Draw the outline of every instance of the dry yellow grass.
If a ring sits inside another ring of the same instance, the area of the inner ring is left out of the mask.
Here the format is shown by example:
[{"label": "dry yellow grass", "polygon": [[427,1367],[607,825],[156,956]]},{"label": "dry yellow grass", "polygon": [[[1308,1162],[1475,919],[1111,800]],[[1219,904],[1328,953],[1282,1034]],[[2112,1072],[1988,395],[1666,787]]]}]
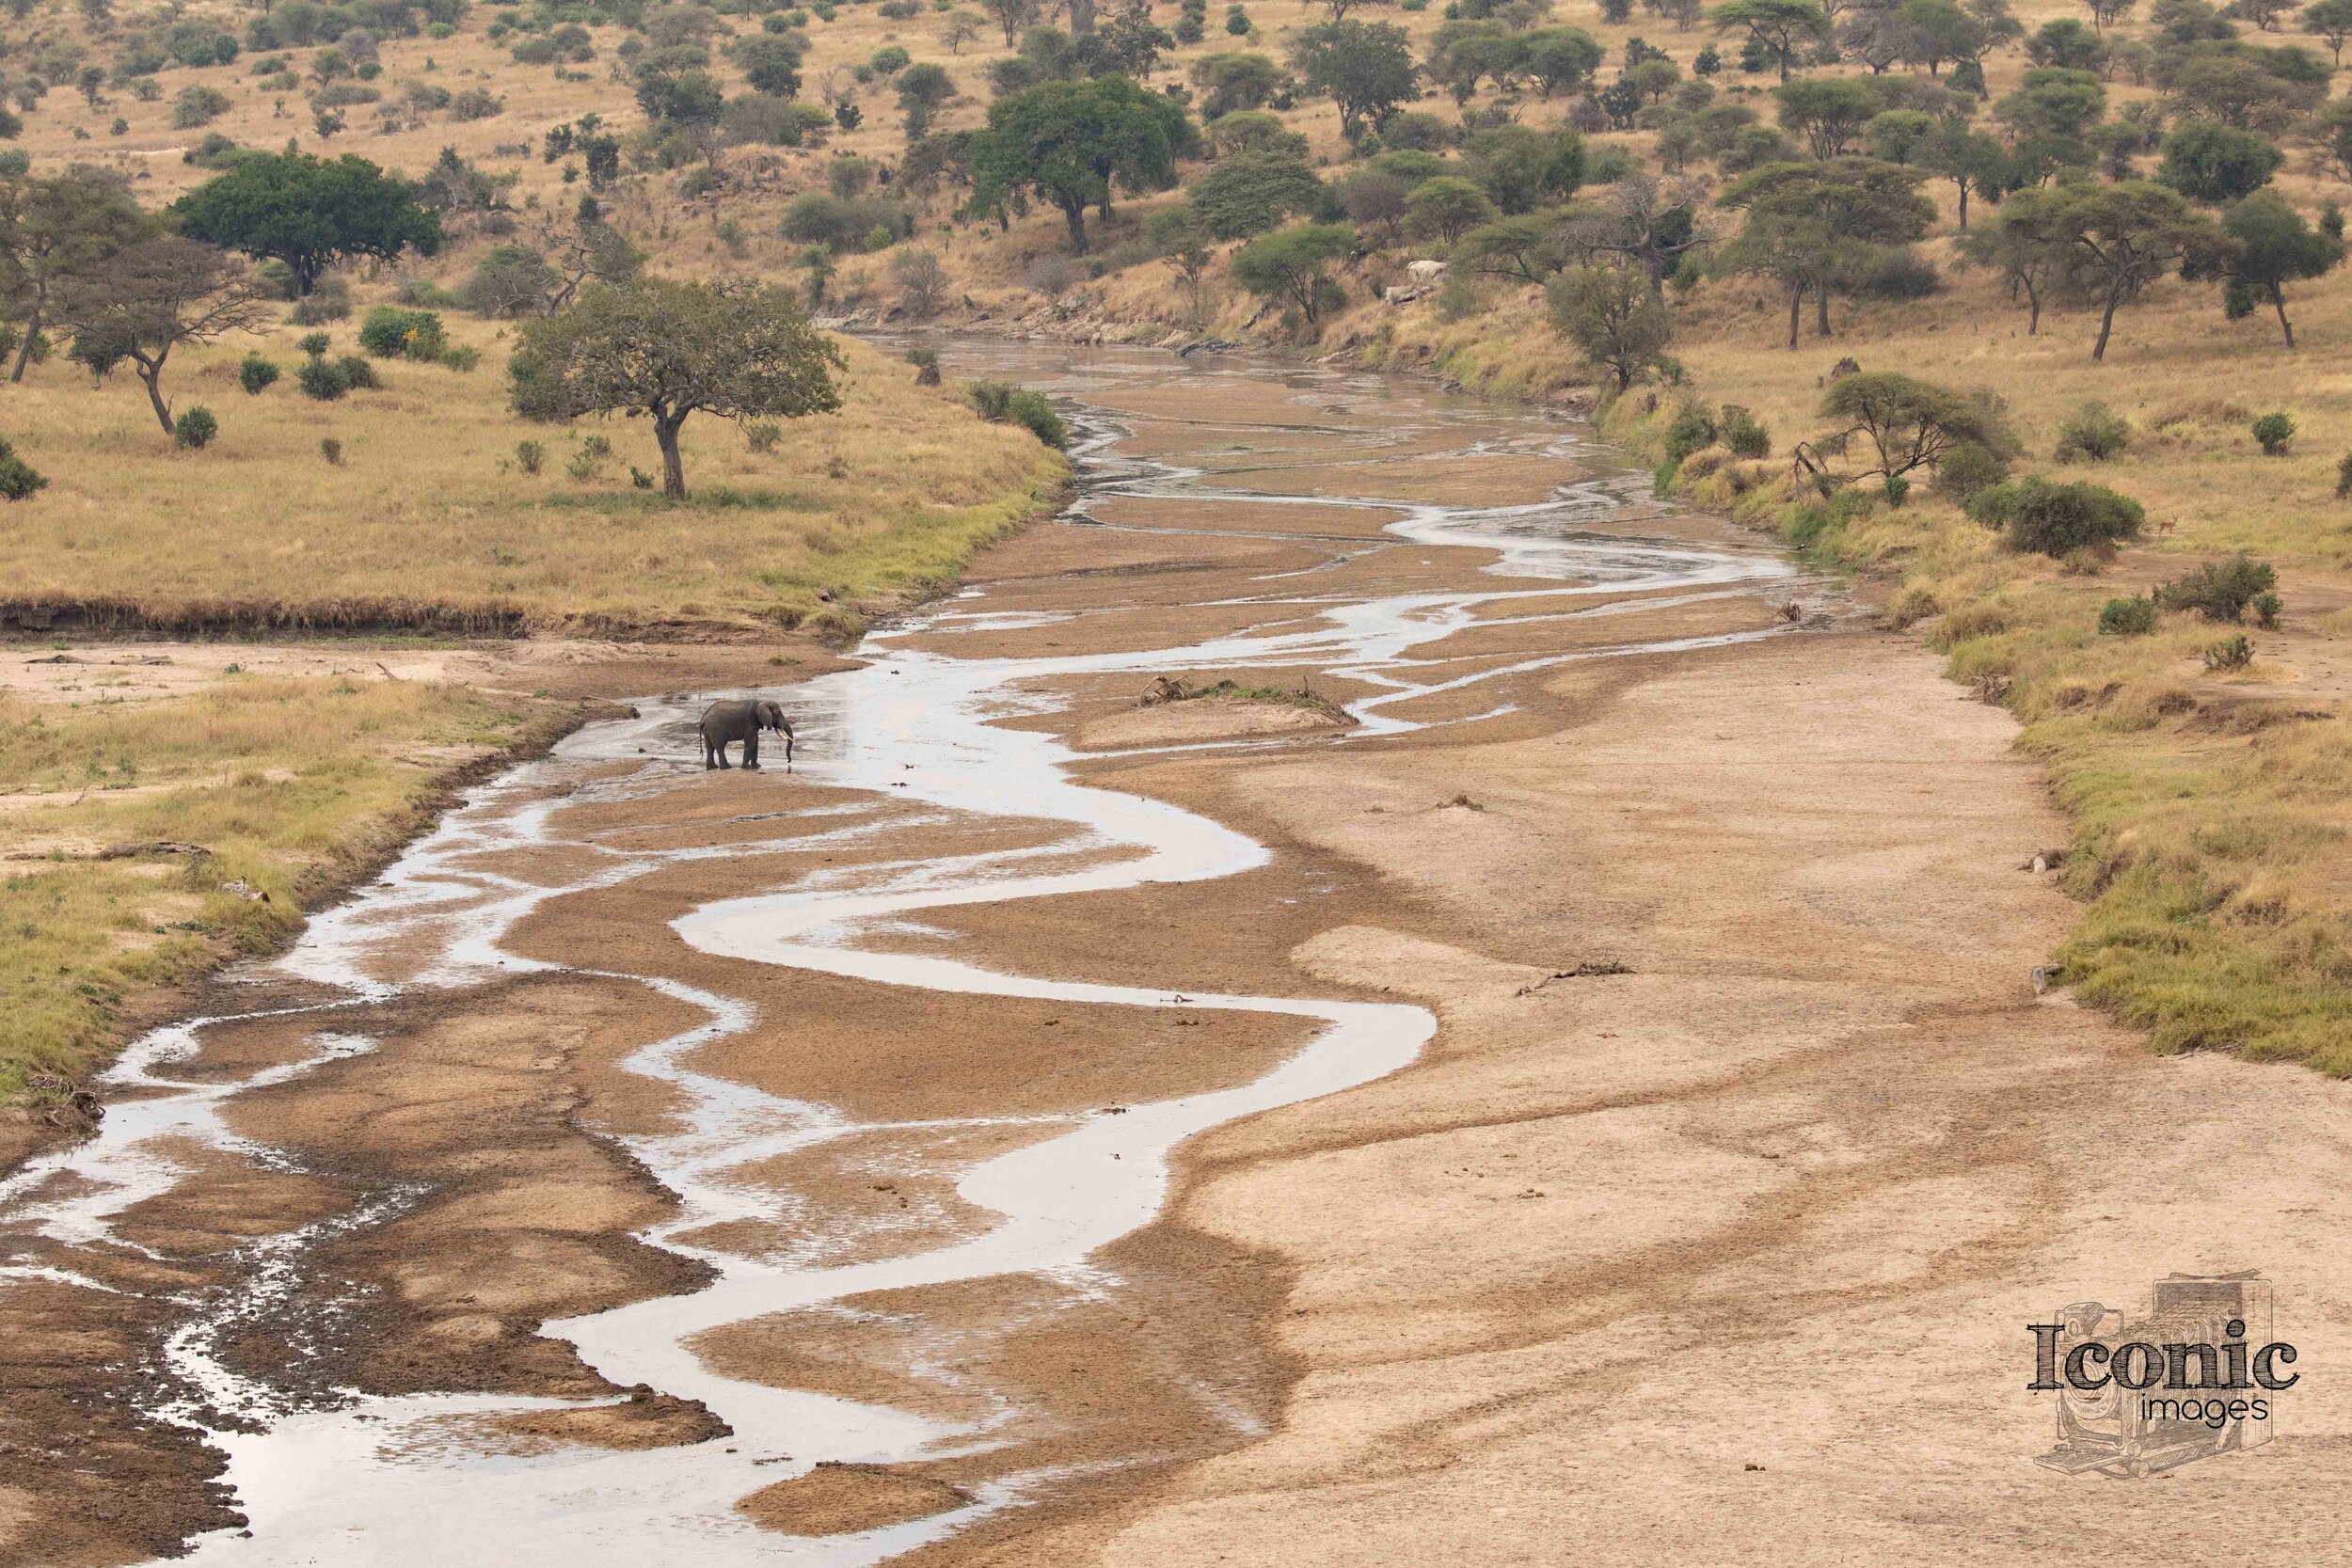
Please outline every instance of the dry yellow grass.
[{"label": "dry yellow grass", "polygon": [[[755,454],[735,425],[707,417],[690,420],[683,434],[691,502],[675,508],[633,486],[628,467],[659,472],[650,430],[626,420],[533,427],[507,411],[501,328],[453,320],[454,332],[484,349],[472,372],[400,361],[378,364],[387,388],[322,404],[294,386],[295,328],[176,356],[166,382],[183,408],[201,403],[219,418],[223,434],[202,452],[175,451],[128,378],[95,389],[76,368],[54,362],[0,396],[9,439],[53,483],[8,512],[0,533],[0,599],[30,603],[122,602],[151,625],[257,624],[581,626],[605,630],[704,621],[795,625],[829,588],[847,603],[946,576],[971,548],[1016,523],[1059,478],[1060,462],[1020,429],[983,423],[947,389],[916,388],[912,369],[851,342],[842,412],[790,422],[774,451]],[[257,398],[239,389],[236,361],[258,347],[290,372]],[[587,436],[610,439],[614,454],[586,482],[565,472]],[[516,447],[528,439],[546,450],[541,473],[524,472]],[[326,462],[320,442],[341,441],[342,464]],[[340,325],[338,353],[357,347]]]}]

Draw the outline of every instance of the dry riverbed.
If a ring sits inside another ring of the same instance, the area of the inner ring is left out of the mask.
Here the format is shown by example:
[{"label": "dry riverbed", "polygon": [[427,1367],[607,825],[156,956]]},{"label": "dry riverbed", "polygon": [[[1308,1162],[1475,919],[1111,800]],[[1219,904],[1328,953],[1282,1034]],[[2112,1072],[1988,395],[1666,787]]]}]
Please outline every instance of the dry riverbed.
[{"label": "dry riverbed", "polygon": [[[2196,1561],[2276,1540],[2321,1557],[2345,1534],[2333,1498],[2352,1415],[2337,1375],[2352,1338],[2345,1089],[2300,1070],[2172,1058],[2031,984],[2073,911],[2031,856],[2065,836],[2004,715],[1938,679],[1933,661],[1720,523],[1661,515],[1567,432],[1380,380],[1140,356],[1005,350],[1004,368],[1113,414],[1124,437],[1093,459],[1112,488],[984,556],[972,595],[784,700],[805,719],[803,772],[703,774],[663,714],[600,731],[452,819],[407,883],[224,991],[173,1083],[245,1086],[163,1154],[174,1174],[112,1212],[97,1168],[56,1169],[1,1206],[0,1560],[127,1563],[247,1517],[253,1539],[209,1538],[207,1557],[279,1563],[331,1538],[381,1561],[519,1560],[466,1456],[506,1455],[497,1475],[611,1476],[720,1502],[710,1561],[823,1543],[831,1560],[1015,1564],[2058,1561],[2158,1542]],[[2134,1483],[2037,1467],[2057,1432],[2025,1325],[2090,1297],[2141,1315],[2157,1276],[2262,1270],[2303,1372],[2266,1445]],[[966,1184],[1083,1137],[1142,1158],[1156,1109],[1260,1083],[1324,1034],[1320,1021],[1219,998],[1427,1009],[1437,1031],[1411,1062],[1351,1087],[1227,1119],[1176,1146],[1160,1216],[1059,1267],[932,1266],[1001,1223]],[[1060,774],[1264,846],[1209,873],[1152,875],[1143,838],[1075,829],[1057,790],[934,782],[914,697],[987,660],[1005,679],[940,723],[984,709],[998,745],[1067,743]],[[1009,895],[909,905],[788,952],[759,946],[804,894],[906,893],[911,866],[944,888],[998,880]],[[292,1413],[352,1467],[300,1507],[231,1430]],[[610,1324],[672,1302],[747,1305],[662,1323],[697,1371],[635,1382]],[[548,1561],[662,1560],[663,1513],[573,1540],[538,1519]],[[813,665],[660,677],[634,694],[787,682]],[[974,994],[937,978],[954,965],[1038,980],[1030,994]],[[361,1390],[379,1436],[333,1414],[331,1390]],[[754,1390],[824,1396],[772,1426]],[[1142,703],[1160,677],[1222,694]],[[427,1413],[424,1391],[495,1397]],[[198,1319],[199,1363],[167,1350]]]}]

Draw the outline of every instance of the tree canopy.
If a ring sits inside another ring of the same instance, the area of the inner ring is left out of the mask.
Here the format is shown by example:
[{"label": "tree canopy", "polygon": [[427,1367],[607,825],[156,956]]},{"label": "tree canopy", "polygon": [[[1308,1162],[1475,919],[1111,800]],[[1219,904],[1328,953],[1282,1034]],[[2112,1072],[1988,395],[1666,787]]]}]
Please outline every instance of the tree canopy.
[{"label": "tree canopy", "polygon": [[1306,224],[1262,236],[1234,253],[1232,277],[1240,286],[1263,297],[1286,300],[1295,307],[1306,323],[1317,321],[1325,306],[1324,292],[1331,286],[1325,270],[1328,262],[1351,252],[1358,239],[1352,228],[1338,224]]},{"label": "tree canopy", "polygon": [[275,258],[293,271],[298,292],[308,295],[323,269],[358,256],[391,261],[410,248],[429,256],[438,250],[442,233],[437,218],[416,202],[414,188],[354,153],[330,161],[302,153],[247,155],[225,173],[188,192],[166,211],[183,235],[252,256]]},{"label": "tree canopy", "polygon": [[1969,444],[2000,453],[2014,442],[2001,420],[1982,399],[1940,385],[1897,372],[1851,373],[1834,382],[1822,400],[1822,415],[1841,422],[1847,435],[1864,434],[1872,443],[1879,466],[1864,471],[1892,478],[1920,467],[1934,465],[1957,447]]},{"label": "tree canopy", "polygon": [[23,327],[9,380],[20,383],[38,346],[52,296],[68,279],[89,275],[125,246],[155,236],[159,226],[153,216],[141,210],[119,175],[78,164],[57,176],[38,178],[17,175],[0,179],[0,286],[10,312]]},{"label": "tree canopy", "polygon": [[1174,160],[1192,146],[1197,133],[1181,106],[1120,75],[1082,82],[1048,82],[1009,95],[991,104],[986,129],[974,135],[967,151],[976,208],[987,210],[1032,194],[1063,213],[1074,251],[1086,253],[1085,211],[1091,205],[1109,218],[1114,183],[1130,191],[1163,190],[1175,182]]},{"label": "tree canopy", "polygon": [[1292,49],[1292,66],[1309,90],[1330,97],[1340,111],[1343,134],[1353,141],[1367,125],[1377,127],[1416,92],[1419,75],[1409,39],[1403,29],[1388,23],[1368,24],[1344,20],[1318,24],[1302,30]]},{"label": "tree canopy", "polygon": [[1244,152],[1223,158],[1189,192],[1193,206],[1215,240],[1244,239],[1278,227],[1292,214],[1311,213],[1324,194],[1323,182],[1302,159],[1284,152]]},{"label": "tree canopy", "polygon": [[263,291],[246,264],[197,239],[167,235],[125,246],[90,271],[69,279],[57,304],[60,321],[73,331],[71,356],[102,378],[125,360],[132,362],[167,436],[174,432],[170,404],[161,391],[161,377],[173,349],[183,342],[200,343],[262,325],[271,312]]},{"label": "tree canopy", "polygon": [[1831,17],[1813,0],[1730,0],[1710,11],[1710,20],[1718,30],[1743,30],[1761,46],[1777,66],[1780,82],[1788,82],[1799,52],[1806,45],[1829,40],[1832,29]]},{"label": "tree canopy", "polygon": [[523,323],[519,346],[509,361],[514,408],[528,420],[561,421],[589,414],[650,418],[664,465],[664,494],[674,501],[687,498],[677,433],[689,416],[699,411],[728,419],[792,418],[838,410],[840,397],[832,373],[843,367],[838,349],[814,327],[791,291],[770,283],[692,283],[649,276],[588,289],[569,310]]}]

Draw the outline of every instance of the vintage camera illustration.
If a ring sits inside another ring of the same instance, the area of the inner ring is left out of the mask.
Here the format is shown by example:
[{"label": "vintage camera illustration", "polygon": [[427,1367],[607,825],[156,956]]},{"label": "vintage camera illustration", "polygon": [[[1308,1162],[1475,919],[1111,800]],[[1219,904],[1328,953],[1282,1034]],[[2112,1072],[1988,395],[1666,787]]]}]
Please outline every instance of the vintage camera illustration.
[{"label": "vintage camera illustration", "polygon": [[2070,1304],[2056,1313],[2055,1362],[2065,1375],[2033,1386],[2058,1389],[2058,1445],[2035,1463],[2069,1474],[2095,1473],[2136,1479],[2215,1455],[2248,1450],[2267,1442],[2275,1430],[2277,1392],[2296,1378],[2279,1362],[2294,1360],[2294,1349],[2272,1341],[2272,1286],[2254,1272],[2220,1275],[2173,1275],[2153,1281],[2151,1313],[2135,1321],[2095,1300]]}]

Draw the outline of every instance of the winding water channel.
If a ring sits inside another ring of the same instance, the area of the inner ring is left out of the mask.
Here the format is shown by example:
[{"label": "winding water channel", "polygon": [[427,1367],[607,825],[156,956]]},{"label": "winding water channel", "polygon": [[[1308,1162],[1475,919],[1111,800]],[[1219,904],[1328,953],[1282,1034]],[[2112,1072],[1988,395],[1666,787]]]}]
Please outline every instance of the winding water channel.
[{"label": "winding water channel", "polygon": [[[761,965],[957,995],[1294,1017],[1313,1026],[1310,1042],[1256,1079],[1103,1114],[1050,1117],[1041,1137],[965,1170],[956,1192],[993,1223],[941,1244],[865,1261],[812,1261],[720,1245],[729,1223],[772,1219],[774,1193],[739,1174],[753,1164],[873,1130],[825,1105],[780,1098],[711,1070],[707,1048],[762,1027],[755,1004],[660,975],[627,975],[700,1018],[622,1064],[671,1092],[660,1130],[619,1136],[678,1208],[643,1239],[708,1266],[707,1287],[545,1325],[609,1382],[700,1402],[733,1430],[728,1440],[631,1450],[487,1451],[463,1438],[469,1419],[560,1402],[474,1393],[320,1400],[234,1369],[217,1353],[224,1331],[267,1319],[320,1242],[373,1224],[405,1199],[399,1192],[244,1248],[235,1289],[199,1295],[163,1351],[167,1413],[208,1429],[251,1528],[199,1540],[198,1563],[874,1563],[1050,1488],[1052,1475],[1011,1475],[976,1490],[964,1507],[850,1535],[791,1538],[760,1529],[733,1510],[738,1498],[828,1460],[891,1463],[988,1443],[985,1430],[723,1374],[690,1347],[713,1328],[880,1291],[1024,1273],[1068,1274],[1160,1212],[1173,1148],[1202,1129],[1371,1081],[1411,1062],[1436,1027],[1418,1006],[1294,994],[1178,994],[1140,956],[1129,985],[1017,974],[873,939],[941,910],[1227,878],[1264,863],[1264,845],[1183,807],[1085,782],[1082,752],[1048,723],[1068,683],[1089,677],[1310,666],[1338,684],[1353,725],[1311,743],[1354,747],[1508,711],[1510,682],[1570,660],[1772,636],[1765,626],[1660,639],[1635,616],[1625,640],[1433,657],[1456,634],[1788,591],[1790,569],[1771,552],[1643,536],[1648,487],[1565,420],[1497,411],[1401,382],[1328,371],[1142,352],[1011,347],[950,351],[953,368],[1045,383],[1077,416],[1082,489],[1065,523],[1117,530],[1311,539],[1353,510],[1331,564],[1409,545],[1486,552],[1464,581],[1359,592],[1321,566],[1269,574],[1232,606],[1224,629],[1174,646],[1086,648],[1082,611],[1006,611],[986,590],[967,593],[866,641],[863,666],[775,691],[801,721],[800,774],[809,783],[889,801],[895,816],[1057,823],[1051,842],[862,863],[705,903],[674,926],[694,950]],[[76,1279],[71,1249],[135,1247],[113,1229],[117,1215],[183,1180],[195,1148],[282,1166],[295,1158],[237,1135],[222,1118],[233,1098],[373,1049],[337,1013],[563,968],[501,945],[515,925],[555,900],[743,847],[651,847],[577,831],[567,807],[697,786],[691,728],[707,694],[655,696],[479,789],[361,895],[319,916],[272,973],[326,988],[308,1057],[227,1081],[180,1071],[219,1020],[197,1019],[141,1037],[107,1077],[119,1100],[91,1141],[42,1159],[0,1186],[0,1221],[51,1247],[0,1278]],[[1555,464],[1563,478],[1537,500],[1435,500],[1416,469],[1474,474],[1486,464]],[[800,804],[785,784],[776,808],[796,849],[876,843],[883,824],[857,803]],[[1139,453],[1121,406],[1170,388],[1198,411]],[[1073,630],[1061,650],[959,655],[956,644],[1048,623]],[[562,850],[585,868],[552,882],[500,873],[501,854]],[[1301,441],[1353,487],[1286,490]],[[1286,741],[1259,736],[1184,744],[1262,749]],[[389,980],[382,954],[409,954]]]}]

